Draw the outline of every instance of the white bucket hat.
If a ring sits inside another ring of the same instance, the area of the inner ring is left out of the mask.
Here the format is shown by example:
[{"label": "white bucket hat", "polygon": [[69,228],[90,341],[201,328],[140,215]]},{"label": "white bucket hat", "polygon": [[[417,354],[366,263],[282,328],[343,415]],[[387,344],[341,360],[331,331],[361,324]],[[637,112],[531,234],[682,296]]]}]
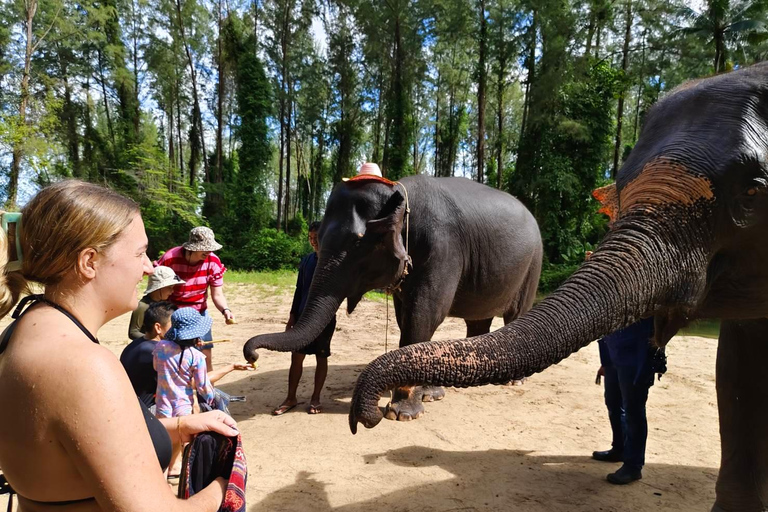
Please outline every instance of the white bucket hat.
[{"label": "white bucket hat", "polygon": [[189,251],[201,251],[205,252],[210,251],[216,251],[222,248],[222,245],[216,242],[213,231],[207,227],[201,226],[193,228],[190,232],[188,241],[182,245],[183,248]]},{"label": "white bucket hat", "polygon": [[172,269],[166,266],[158,266],[154,268],[154,272],[149,276],[147,288],[145,294],[151,293],[157,290],[171,286],[175,286],[184,282]]}]

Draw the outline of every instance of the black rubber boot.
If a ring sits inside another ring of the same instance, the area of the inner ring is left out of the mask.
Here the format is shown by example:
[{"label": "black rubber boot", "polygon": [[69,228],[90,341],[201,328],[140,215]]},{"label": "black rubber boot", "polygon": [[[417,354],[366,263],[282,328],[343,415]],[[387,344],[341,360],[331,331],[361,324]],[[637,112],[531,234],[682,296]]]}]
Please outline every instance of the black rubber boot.
[{"label": "black rubber boot", "polygon": [[618,485],[625,485],[638,480],[642,479],[642,474],[641,469],[631,468],[624,465],[617,471],[607,475],[607,479],[610,483]]},{"label": "black rubber boot", "polygon": [[592,453],[592,458],[599,461],[608,462],[622,462],[622,451],[613,449],[605,451],[596,451]]}]

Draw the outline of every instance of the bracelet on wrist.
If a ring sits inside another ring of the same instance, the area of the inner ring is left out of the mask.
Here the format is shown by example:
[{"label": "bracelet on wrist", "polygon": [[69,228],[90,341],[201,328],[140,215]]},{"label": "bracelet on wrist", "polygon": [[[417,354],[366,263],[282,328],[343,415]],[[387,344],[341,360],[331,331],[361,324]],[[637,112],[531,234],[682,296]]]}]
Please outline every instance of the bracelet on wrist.
[{"label": "bracelet on wrist", "polygon": [[182,444],[182,439],[180,423],[180,416],[177,416],[176,428],[179,441],[179,444]]},{"label": "bracelet on wrist", "polygon": [[231,309],[229,308],[224,308],[221,312],[223,315],[226,311],[230,311],[231,314]]}]

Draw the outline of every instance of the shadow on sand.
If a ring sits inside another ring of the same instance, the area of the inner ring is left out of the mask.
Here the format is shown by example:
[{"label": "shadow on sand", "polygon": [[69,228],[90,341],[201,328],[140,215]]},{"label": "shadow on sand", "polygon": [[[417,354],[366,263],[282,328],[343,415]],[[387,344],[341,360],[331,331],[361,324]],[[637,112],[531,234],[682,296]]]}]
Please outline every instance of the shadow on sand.
[{"label": "shadow on sand", "polygon": [[[260,369],[247,378],[217,386],[228,394],[247,396],[247,401],[243,403],[234,403],[230,405],[230,411],[235,420],[239,421],[263,414],[268,414],[285,399],[288,383],[288,369],[265,371]],[[348,414],[352,392],[359,373],[366,367],[365,363],[355,365],[329,365],[328,374],[322,395],[323,414]],[[315,368],[313,357],[309,356],[305,362],[303,375],[297,395],[300,404],[287,414],[300,412],[305,414],[312,391]]]},{"label": "shadow on sand", "polygon": [[[436,466],[453,475],[449,479],[425,485],[406,486],[400,490],[355,503],[335,507],[331,505],[323,475],[297,471],[295,483],[263,497],[249,495],[249,512],[300,511],[323,512],[368,512],[376,510],[399,511],[602,511],[691,510],[707,511],[713,502],[717,469],[712,468],[651,464],[646,466],[643,480],[628,486],[613,486],[605,481],[605,475],[616,469],[618,465],[596,462],[585,456],[547,456],[516,450],[461,451],[455,452],[416,446],[363,456],[365,464],[388,463],[402,467],[404,472]],[[363,474],[359,476],[360,488],[369,491],[371,483]]]}]

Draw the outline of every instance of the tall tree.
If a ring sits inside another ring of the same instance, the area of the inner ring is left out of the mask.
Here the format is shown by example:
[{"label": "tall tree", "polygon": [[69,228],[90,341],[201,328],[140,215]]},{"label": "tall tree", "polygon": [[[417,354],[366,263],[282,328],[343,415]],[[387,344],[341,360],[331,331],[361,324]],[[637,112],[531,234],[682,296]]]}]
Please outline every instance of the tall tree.
[{"label": "tall tree", "polygon": [[21,26],[25,41],[24,64],[20,88],[20,100],[16,124],[19,133],[14,137],[11,166],[9,176],[5,209],[14,209],[16,205],[21,164],[24,153],[24,143],[27,136],[25,132],[27,127],[27,112],[30,93],[30,82],[32,59],[33,55],[45,40],[58,18],[62,5],[58,4],[56,13],[48,26],[41,31],[36,32],[34,23],[38,8],[38,0],[24,0]]},{"label": "tall tree", "polygon": [[[624,112],[624,106],[626,86],[623,86],[619,92],[617,112],[616,131],[613,159],[613,164],[611,170],[611,177],[614,178],[618,169],[619,163],[619,159],[622,146],[622,128]],[[631,39],[633,20],[632,0],[626,0],[625,11],[625,24],[622,54],[622,62],[621,67],[622,75],[625,84],[628,83],[626,77],[629,59],[629,47]]]},{"label": "tall tree", "polygon": [[478,11],[479,23],[478,46],[477,87],[477,137],[476,178],[478,182],[482,183],[485,169],[485,121],[486,99],[486,89],[487,71],[486,67],[487,41],[487,29],[486,6],[485,0],[478,0]]}]

